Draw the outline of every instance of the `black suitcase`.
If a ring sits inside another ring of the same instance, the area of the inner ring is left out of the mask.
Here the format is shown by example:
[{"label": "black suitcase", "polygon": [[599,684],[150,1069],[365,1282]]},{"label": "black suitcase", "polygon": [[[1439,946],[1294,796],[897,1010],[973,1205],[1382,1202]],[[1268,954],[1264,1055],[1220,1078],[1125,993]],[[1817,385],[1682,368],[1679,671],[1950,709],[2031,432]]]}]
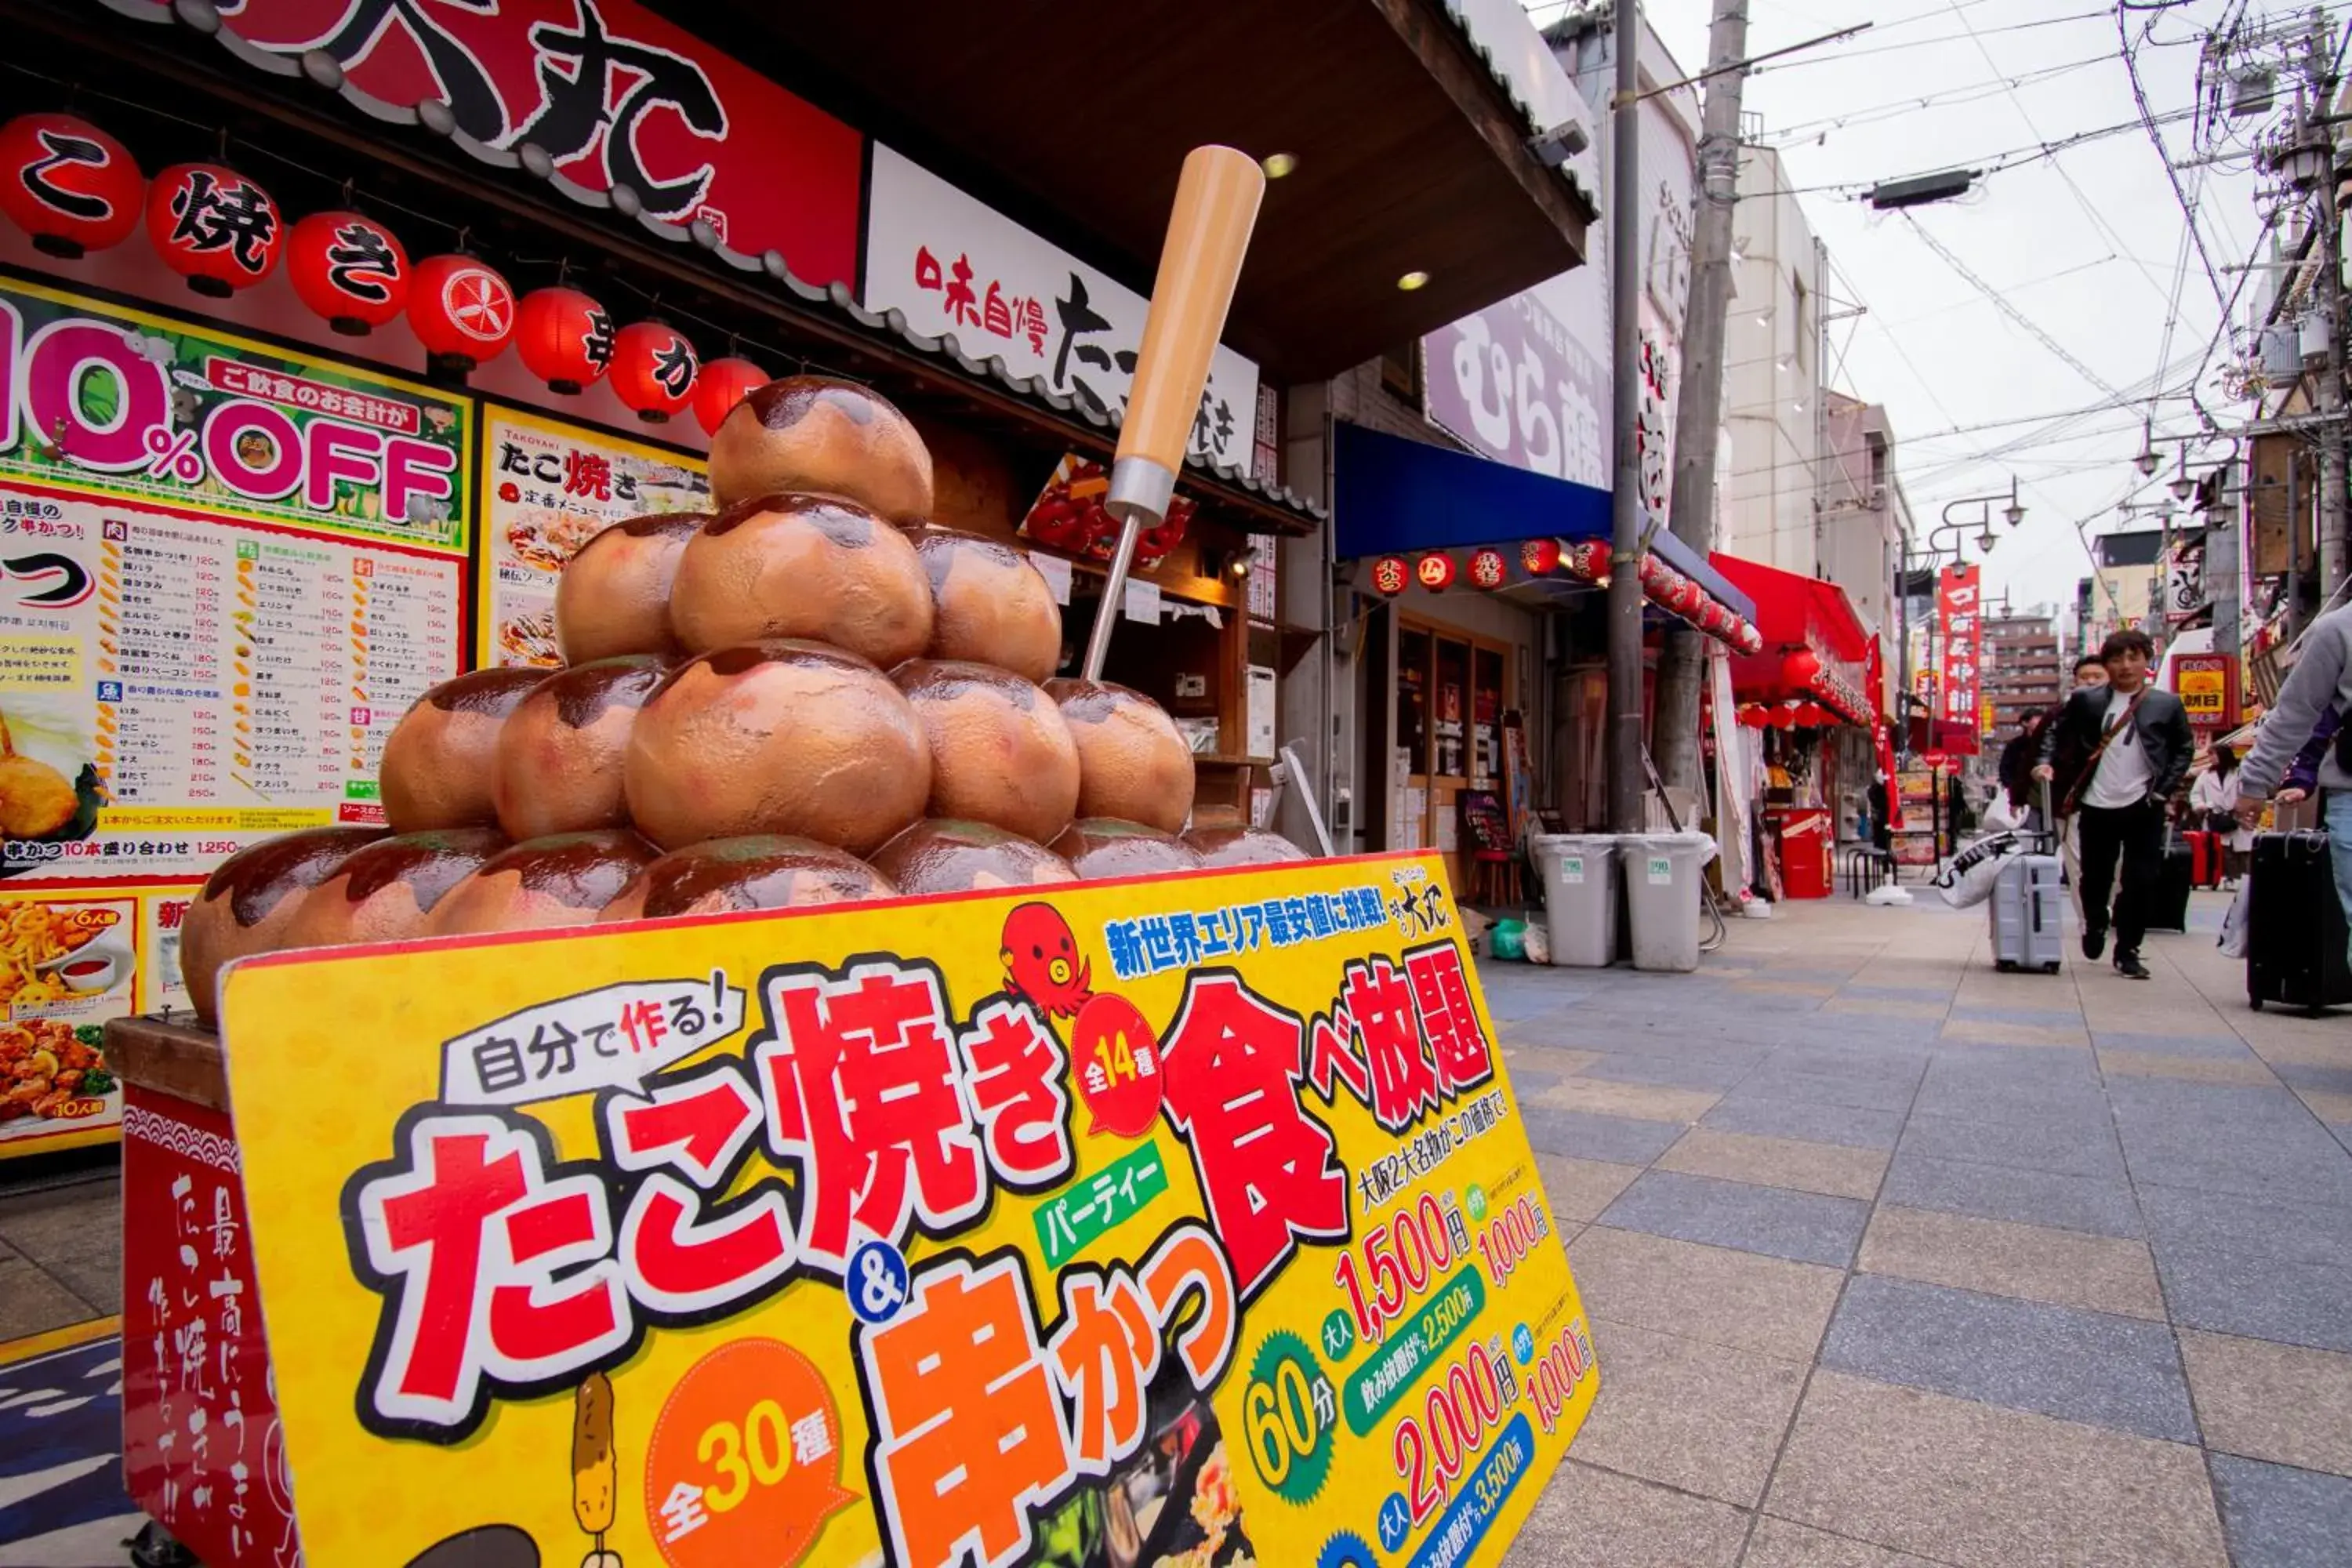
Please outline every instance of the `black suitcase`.
[{"label": "black suitcase", "polygon": [[2352,1005],[2352,963],[2347,963],[2347,925],[2335,885],[2328,834],[2323,831],[2257,834],[2252,850],[2247,917],[2247,983],[2251,1005],[2258,1011],[2268,1002],[2316,1013],[2331,1006]]},{"label": "black suitcase", "polygon": [[2168,833],[2146,924],[2149,931],[2186,931],[2190,894],[2194,882],[2194,850],[2186,837],[2177,833]]}]

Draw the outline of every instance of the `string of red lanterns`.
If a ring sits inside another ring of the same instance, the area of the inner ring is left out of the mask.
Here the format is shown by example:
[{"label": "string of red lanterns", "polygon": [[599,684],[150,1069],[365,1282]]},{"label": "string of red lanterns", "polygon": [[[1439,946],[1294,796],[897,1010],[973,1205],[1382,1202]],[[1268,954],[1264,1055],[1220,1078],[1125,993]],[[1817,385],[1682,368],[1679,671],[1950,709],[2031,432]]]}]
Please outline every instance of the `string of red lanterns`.
[{"label": "string of red lanterns", "polygon": [[[1653,554],[1644,553],[1639,570],[1646,599],[1746,656],[1762,652],[1764,642],[1760,629],[1714,597],[1700,584]],[[1608,586],[1614,555],[1608,541],[1588,540],[1567,542],[1548,537],[1523,541],[1518,552],[1523,574],[1529,579],[1562,573],[1595,586]],[[1398,553],[1375,558],[1370,573],[1372,588],[1384,597],[1396,597],[1416,583],[1429,591],[1442,591],[1454,583],[1457,572],[1452,554],[1444,551],[1425,551],[1410,560]],[[1475,588],[1490,592],[1507,585],[1509,579],[1508,557],[1497,548],[1484,547],[1471,553],[1462,575]]]},{"label": "string of red lanterns", "polygon": [[146,180],[128,149],[104,131],[76,115],[39,111],[0,124],[0,210],[46,254],[71,259],[120,244],[142,225],[160,258],[200,295],[221,300],[266,281],[283,260],[296,298],[339,333],[359,337],[405,316],[436,374],[460,380],[513,345],[530,374],[567,396],[605,379],[621,402],[648,423],[662,423],[688,408],[710,436],[744,395],[769,378],[754,363],[734,355],[705,366],[684,333],[656,321],[619,328],[597,300],[562,284],[520,296],[490,264],[460,251],[413,261],[394,230],[358,211],[316,212],[289,226],[266,188],[224,163],[179,163]]}]

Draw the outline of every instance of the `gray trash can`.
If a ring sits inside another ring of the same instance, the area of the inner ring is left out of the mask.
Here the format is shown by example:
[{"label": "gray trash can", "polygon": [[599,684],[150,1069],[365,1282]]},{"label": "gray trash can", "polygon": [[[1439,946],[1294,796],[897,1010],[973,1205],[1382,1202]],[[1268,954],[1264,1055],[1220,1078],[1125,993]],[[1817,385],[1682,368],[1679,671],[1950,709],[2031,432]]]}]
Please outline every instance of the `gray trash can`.
[{"label": "gray trash can", "polygon": [[1542,879],[1551,963],[1555,965],[1604,967],[1613,963],[1617,948],[1619,841],[1613,835],[1535,835],[1529,843]]},{"label": "gray trash can", "polygon": [[1623,863],[1634,967],[1643,970],[1686,972],[1696,969],[1699,954],[1699,900],[1704,869],[1717,848],[1711,837],[1699,833],[1627,836],[1622,842],[1620,855]]}]

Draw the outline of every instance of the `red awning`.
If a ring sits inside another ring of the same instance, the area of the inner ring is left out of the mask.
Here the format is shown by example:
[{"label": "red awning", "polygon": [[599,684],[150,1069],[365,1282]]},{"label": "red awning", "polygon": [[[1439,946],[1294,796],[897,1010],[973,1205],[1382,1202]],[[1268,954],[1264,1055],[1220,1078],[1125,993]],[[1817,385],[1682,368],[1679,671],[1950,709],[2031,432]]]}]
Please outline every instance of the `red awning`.
[{"label": "red awning", "polygon": [[1874,642],[1839,585],[1719,552],[1710,557],[1717,571],[1755,602],[1755,621],[1766,647],[1755,655],[1734,658],[1731,668],[1734,693],[1744,700],[1769,700],[1807,697],[1830,705],[1851,722],[1868,723],[1880,710],[1880,695],[1869,687],[1867,671]]}]

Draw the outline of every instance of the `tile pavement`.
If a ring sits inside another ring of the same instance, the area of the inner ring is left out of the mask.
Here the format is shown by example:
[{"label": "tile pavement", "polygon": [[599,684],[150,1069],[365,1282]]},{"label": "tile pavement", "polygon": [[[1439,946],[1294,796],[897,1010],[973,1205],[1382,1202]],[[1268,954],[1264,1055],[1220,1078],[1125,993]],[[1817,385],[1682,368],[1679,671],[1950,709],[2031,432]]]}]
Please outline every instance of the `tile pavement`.
[{"label": "tile pavement", "polygon": [[[2352,1017],[2307,1020],[2248,1010],[2240,971],[2200,935],[2152,937],[2147,984],[2073,960],[2058,977],[1998,975],[1986,959],[1981,917],[1932,907],[1871,912],[1838,900],[1782,909],[1769,925],[1735,924],[1726,947],[1677,983],[1620,973],[1516,971],[1504,1039],[1515,1070],[1537,1074],[1526,1114],[1592,1323],[1602,1383],[1594,1415],[1508,1559],[1510,1563],[1818,1568],[2318,1568],[2352,1563]],[[1543,1005],[1547,979],[1575,1000]]]},{"label": "tile pavement", "polygon": [[[1995,975],[1984,959],[1982,921],[1933,908],[1867,912],[1841,900],[1745,925],[1691,977],[1496,968],[1487,987],[1543,1177],[1583,1290],[1603,1372],[1599,1407],[1506,1561],[1515,1568],[2299,1568],[2352,1563],[2352,1017],[2311,1021],[2246,1009],[2240,973],[2197,936],[2152,938],[2148,985],[2073,963],[2060,977]],[[0,1173],[0,1342],[119,1311],[120,1195],[102,1161]]]}]

